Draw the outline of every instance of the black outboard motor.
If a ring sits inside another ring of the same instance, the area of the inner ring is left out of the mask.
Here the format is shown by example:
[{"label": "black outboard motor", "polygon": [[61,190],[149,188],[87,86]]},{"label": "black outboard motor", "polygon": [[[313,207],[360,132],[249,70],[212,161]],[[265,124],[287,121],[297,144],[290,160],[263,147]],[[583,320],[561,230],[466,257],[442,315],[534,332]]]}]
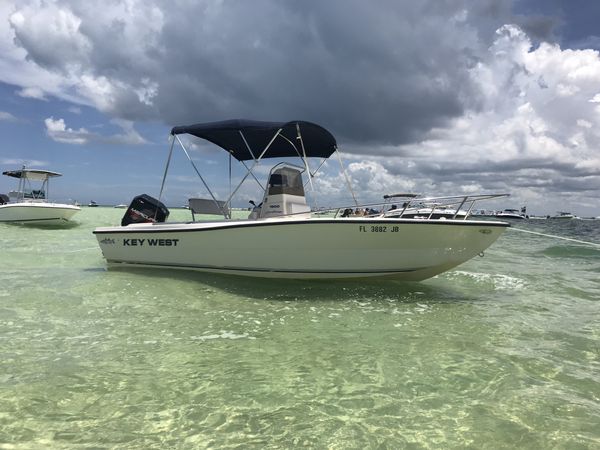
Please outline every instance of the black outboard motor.
[{"label": "black outboard motor", "polygon": [[126,226],[133,223],[154,223],[165,222],[169,215],[169,210],[162,202],[146,194],[135,196],[123,217],[121,223],[122,226]]}]

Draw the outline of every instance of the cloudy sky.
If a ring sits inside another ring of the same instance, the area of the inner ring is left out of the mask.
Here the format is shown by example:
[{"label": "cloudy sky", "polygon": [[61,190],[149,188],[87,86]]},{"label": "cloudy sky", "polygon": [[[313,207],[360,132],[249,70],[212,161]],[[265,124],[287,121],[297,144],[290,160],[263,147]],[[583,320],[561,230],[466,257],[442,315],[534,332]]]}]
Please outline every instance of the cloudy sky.
[{"label": "cloudy sky", "polygon": [[[171,126],[236,118],[283,121],[296,119],[317,122],[334,133],[359,199],[372,202],[393,191],[410,191],[429,195],[508,192],[511,199],[487,205],[491,208],[528,206],[529,213],[545,214],[565,209],[585,216],[600,216],[600,3],[594,0],[377,0],[277,0],[106,0],[100,3],[71,0],[4,0],[0,1],[0,168],[4,171],[23,165],[58,171],[65,175],[51,186],[54,199],[124,204],[139,192],[157,196],[168,150],[168,134]],[[181,205],[189,195],[207,195],[183,155],[177,154],[167,183],[166,202],[171,205]],[[201,171],[222,196],[228,191],[226,156],[206,143],[194,141],[191,152]],[[320,185],[326,204],[347,200],[342,180],[333,165],[326,165]],[[0,177],[0,193],[15,187],[10,178]],[[241,194],[239,205],[258,195],[250,187]]]}]

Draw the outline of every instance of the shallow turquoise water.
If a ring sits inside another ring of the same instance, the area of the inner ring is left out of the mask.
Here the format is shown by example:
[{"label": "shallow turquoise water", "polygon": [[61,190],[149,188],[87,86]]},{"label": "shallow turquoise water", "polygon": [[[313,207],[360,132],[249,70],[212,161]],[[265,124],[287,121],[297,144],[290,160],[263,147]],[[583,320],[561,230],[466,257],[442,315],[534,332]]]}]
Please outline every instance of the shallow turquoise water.
[{"label": "shallow turquoise water", "polygon": [[[161,270],[107,270],[91,230],[96,226],[117,224],[124,211],[110,208],[83,208],[75,228],[46,230],[0,224],[0,448],[130,448],[134,449],[195,448],[488,448],[577,449],[600,448],[600,249],[508,230],[486,253],[453,271],[421,283],[375,282],[299,282],[250,279]],[[541,222],[516,227],[600,243],[600,221]],[[187,219],[187,212],[175,210],[171,217]]]}]

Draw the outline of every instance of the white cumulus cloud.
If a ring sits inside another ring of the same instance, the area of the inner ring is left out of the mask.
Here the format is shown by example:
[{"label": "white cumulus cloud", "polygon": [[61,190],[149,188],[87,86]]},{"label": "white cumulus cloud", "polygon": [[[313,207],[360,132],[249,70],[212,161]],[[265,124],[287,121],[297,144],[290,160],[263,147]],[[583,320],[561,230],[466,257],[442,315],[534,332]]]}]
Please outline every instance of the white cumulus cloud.
[{"label": "white cumulus cloud", "polygon": [[122,133],[110,135],[103,135],[89,131],[85,128],[74,129],[66,126],[64,119],[60,118],[49,117],[45,119],[46,132],[50,138],[57,142],[69,144],[81,145],[96,142],[117,145],[138,145],[146,143],[143,137],[135,130],[132,122],[124,120],[114,119],[113,123],[122,129]]},{"label": "white cumulus cloud", "polygon": [[17,118],[12,114],[8,112],[4,111],[0,111],[0,121],[4,121],[11,122],[17,121]]}]

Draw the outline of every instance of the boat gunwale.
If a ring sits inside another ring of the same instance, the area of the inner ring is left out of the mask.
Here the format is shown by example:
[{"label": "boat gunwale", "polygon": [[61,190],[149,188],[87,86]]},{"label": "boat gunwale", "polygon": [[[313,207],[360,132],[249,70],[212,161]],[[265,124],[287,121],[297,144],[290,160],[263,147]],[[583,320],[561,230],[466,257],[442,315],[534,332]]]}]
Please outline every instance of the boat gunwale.
[{"label": "boat gunwale", "polygon": [[[409,218],[401,219],[379,218],[340,218],[336,219],[316,218],[309,219],[268,219],[255,221],[237,220],[232,221],[180,222],[168,222],[149,224],[139,224],[133,227],[129,226],[101,227],[94,229],[93,234],[141,233],[163,233],[209,231],[238,228],[289,225],[328,224],[342,224],[394,225],[399,224],[445,226],[479,226],[509,228],[512,224],[505,222],[497,221],[434,219],[413,219]],[[183,228],[178,227],[166,228],[170,226],[191,225]]]}]

